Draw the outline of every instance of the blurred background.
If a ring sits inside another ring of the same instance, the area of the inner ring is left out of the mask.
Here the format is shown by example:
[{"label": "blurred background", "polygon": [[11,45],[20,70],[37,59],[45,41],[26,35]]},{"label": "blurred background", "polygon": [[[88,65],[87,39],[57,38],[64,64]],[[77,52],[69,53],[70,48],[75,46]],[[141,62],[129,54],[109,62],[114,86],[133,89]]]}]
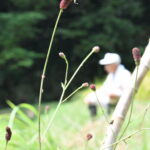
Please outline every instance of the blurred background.
[{"label": "blurred background", "polygon": [[[65,53],[70,63],[70,67],[69,76],[71,76],[77,66],[81,62],[88,52],[90,52],[93,46],[98,45],[101,47],[101,53],[93,55],[83,67],[70,87],[68,92],[78,87],[84,82],[92,82],[97,78],[101,80],[105,77],[105,74],[102,67],[98,66],[98,60],[101,59],[106,52],[115,52],[121,55],[123,64],[130,70],[132,71],[134,67],[134,63],[132,59],[131,50],[134,46],[141,48],[142,52],[147,44],[150,34],[150,5],[148,4],[149,0],[107,0],[103,1],[97,0],[90,0],[82,1],[78,0],[79,5],[72,4],[63,14],[60,21],[53,45],[51,54],[47,70],[44,87],[45,91],[43,100],[50,101],[57,100],[61,91],[60,82],[64,80],[65,63],[58,57],[58,53],[62,51]],[[23,102],[34,103],[38,101],[38,96],[41,74],[51,35],[57,15],[59,11],[59,0],[50,0],[1,0],[0,9],[0,105],[5,105],[5,100],[8,99],[17,104]]]}]

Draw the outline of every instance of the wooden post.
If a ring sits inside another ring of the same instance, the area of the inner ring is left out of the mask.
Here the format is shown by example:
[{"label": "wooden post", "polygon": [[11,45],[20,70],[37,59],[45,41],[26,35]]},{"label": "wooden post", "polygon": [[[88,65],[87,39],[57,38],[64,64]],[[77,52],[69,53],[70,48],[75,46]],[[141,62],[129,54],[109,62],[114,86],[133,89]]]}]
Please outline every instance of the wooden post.
[{"label": "wooden post", "polygon": [[[134,88],[136,73],[135,69],[132,76],[132,79],[130,84],[128,88],[124,93],[120,99],[117,105],[112,117],[113,123],[114,124],[109,124],[107,130],[106,135],[106,139],[105,137],[104,142],[101,148],[99,149],[101,150],[105,149],[106,150],[111,150],[113,149],[113,145],[111,145],[115,142],[122,125],[125,119],[127,113],[130,106],[134,89]],[[143,79],[150,68],[150,39],[149,42],[142,57],[141,62],[139,68],[136,85],[136,89],[138,89]],[[113,129],[113,133],[112,131]]]}]

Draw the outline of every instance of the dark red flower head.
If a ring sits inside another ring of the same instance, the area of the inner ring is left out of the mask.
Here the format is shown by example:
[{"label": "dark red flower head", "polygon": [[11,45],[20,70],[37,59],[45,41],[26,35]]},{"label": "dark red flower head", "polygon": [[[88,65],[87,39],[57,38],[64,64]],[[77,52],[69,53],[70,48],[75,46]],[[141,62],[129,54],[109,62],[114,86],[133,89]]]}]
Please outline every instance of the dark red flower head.
[{"label": "dark red flower head", "polygon": [[134,60],[137,66],[138,65],[139,65],[141,57],[140,50],[140,49],[135,47],[135,48],[132,49],[132,53]]},{"label": "dark red flower head", "polygon": [[90,84],[90,88],[94,91],[96,91],[96,87],[95,84]]},{"label": "dark red flower head", "polygon": [[91,138],[92,140],[93,135],[90,133],[89,132],[86,136],[86,140],[89,141]]},{"label": "dark red flower head", "polygon": [[10,127],[6,127],[6,133],[5,138],[7,142],[11,139],[12,133]]},{"label": "dark red flower head", "polygon": [[63,9],[67,9],[70,4],[72,1],[73,0],[61,0],[60,4],[60,8]]}]

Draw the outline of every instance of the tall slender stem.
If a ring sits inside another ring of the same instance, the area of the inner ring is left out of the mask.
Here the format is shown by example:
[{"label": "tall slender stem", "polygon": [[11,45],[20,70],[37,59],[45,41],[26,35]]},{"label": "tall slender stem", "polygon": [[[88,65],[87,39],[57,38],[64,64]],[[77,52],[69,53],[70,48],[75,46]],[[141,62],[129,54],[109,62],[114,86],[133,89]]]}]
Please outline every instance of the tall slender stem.
[{"label": "tall slender stem", "polygon": [[41,78],[40,89],[39,93],[39,97],[38,102],[39,100],[38,109],[38,129],[39,145],[39,150],[43,149],[42,148],[41,137],[41,103],[42,99],[43,87],[45,75],[46,70],[50,54],[53,42],[57,27],[59,21],[62,13],[63,11],[63,9],[60,9],[55,25],[53,31],[50,42],[46,57],[43,70]]},{"label": "tall slender stem", "polygon": [[[101,108],[101,110],[105,118],[106,123],[109,124],[110,124],[109,120],[107,116],[108,115],[106,115],[101,103],[100,102],[100,101],[97,95],[96,91],[94,91],[96,98],[98,103]],[[114,135],[114,132],[112,128],[111,129],[111,130]]]},{"label": "tall slender stem", "polygon": [[142,120],[140,124],[140,128],[142,128],[142,126],[143,126],[146,115],[150,106],[150,104],[145,108],[144,112],[144,116],[143,114]]},{"label": "tall slender stem", "polygon": [[87,150],[88,146],[88,141],[86,141],[84,148],[84,150]]},{"label": "tall slender stem", "polygon": [[109,124],[109,120],[106,114],[105,113],[105,112],[101,103],[99,100],[98,96],[97,95],[96,91],[94,91],[96,98],[98,103],[101,108],[102,113],[104,116],[107,123],[108,124]]},{"label": "tall slender stem", "polygon": [[4,150],[7,150],[8,141],[6,141],[5,148]]},{"label": "tall slender stem", "polygon": [[68,96],[61,102],[64,103],[66,101],[77,92],[82,88],[84,87],[82,85],[79,87]]},{"label": "tall slender stem", "polygon": [[68,82],[66,86],[66,90],[67,88],[70,84],[80,69],[87,60],[94,52],[95,51],[91,51],[85,58],[78,67]]},{"label": "tall slender stem", "polygon": [[133,99],[136,92],[136,84],[138,75],[138,71],[139,67],[137,65],[137,68],[136,73],[134,86],[133,89],[134,87],[131,100],[131,107],[129,117],[128,123],[127,124],[120,137],[119,138],[120,140],[126,131],[130,123],[132,115],[133,109]]},{"label": "tall slender stem", "polygon": [[126,140],[139,133],[145,130],[150,130],[150,128],[143,128],[139,130],[134,132],[134,133],[131,134],[113,143],[101,149],[102,150],[106,149],[113,146],[114,145],[115,145],[121,142]]},{"label": "tall slender stem", "polygon": [[65,89],[63,89],[59,102],[50,120],[47,127],[44,132],[42,136],[42,138],[43,140],[46,134],[50,128],[55,117],[57,112],[60,107],[65,93]]},{"label": "tall slender stem", "polygon": [[[136,74],[135,79],[133,90],[133,92],[131,98],[131,105],[130,109],[129,118],[127,124],[122,133],[120,137],[119,136],[119,140],[122,138],[126,131],[130,123],[132,115],[133,109],[133,99],[136,92],[136,85],[138,74],[138,70],[139,66],[137,66]],[[117,143],[114,148],[114,150],[116,149],[117,145]]]},{"label": "tall slender stem", "polygon": [[67,58],[65,57],[66,68],[65,77],[64,85],[68,84],[67,83],[68,72],[69,64]]},{"label": "tall slender stem", "polygon": [[[74,73],[70,79],[66,84],[67,85],[64,85],[62,93],[58,104],[49,122],[47,127],[44,132],[42,136],[42,140],[43,139],[50,128],[55,117],[59,108],[60,108],[62,102],[65,92],[72,81],[76,75],[83,65],[87,60],[94,52],[93,49],[84,59]],[[65,79],[66,81],[66,77],[65,75]]]}]

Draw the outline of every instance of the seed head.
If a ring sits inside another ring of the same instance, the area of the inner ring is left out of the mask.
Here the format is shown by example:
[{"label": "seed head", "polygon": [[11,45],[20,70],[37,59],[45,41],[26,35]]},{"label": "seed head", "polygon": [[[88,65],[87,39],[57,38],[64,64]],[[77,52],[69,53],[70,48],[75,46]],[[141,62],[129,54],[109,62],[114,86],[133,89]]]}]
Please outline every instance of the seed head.
[{"label": "seed head", "polygon": [[59,52],[59,56],[63,59],[65,59],[66,56],[65,55],[63,52]]},{"label": "seed head", "polygon": [[7,142],[11,139],[12,133],[10,127],[7,126],[6,129],[6,133],[5,138]]},{"label": "seed head", "polygon": [[88,82],[86,82],[82,84],[82,87],[88,87],[89,86]]},{"label": "seed head", "polygon": [[132,49],[132,53],[133,57],[134,60],[136,65],[139,65],[140,63],[141,56],[140,51],[140,49],[135,47],[135,48]]},{"label": "seed head", "polygon": [[98,46],[94,46],[92,49],[92,50],[94,53],[98,53],[100,51],[100,47]]},{"label": "seed head", "polygon": [[90,88],[94,91],[96,91],[96,87],[95,84],[90,84]]},{"label": "seed head", "polygon": [[93,135],[90,133],[89,132],[86,136],[86,140],[88,141],[92,139]]},{"label": "seed head", "polygon": [[67,9],[70,4],[72,1],[73,0],[61,0],[60,4],[60,8],[63,9]]}]

